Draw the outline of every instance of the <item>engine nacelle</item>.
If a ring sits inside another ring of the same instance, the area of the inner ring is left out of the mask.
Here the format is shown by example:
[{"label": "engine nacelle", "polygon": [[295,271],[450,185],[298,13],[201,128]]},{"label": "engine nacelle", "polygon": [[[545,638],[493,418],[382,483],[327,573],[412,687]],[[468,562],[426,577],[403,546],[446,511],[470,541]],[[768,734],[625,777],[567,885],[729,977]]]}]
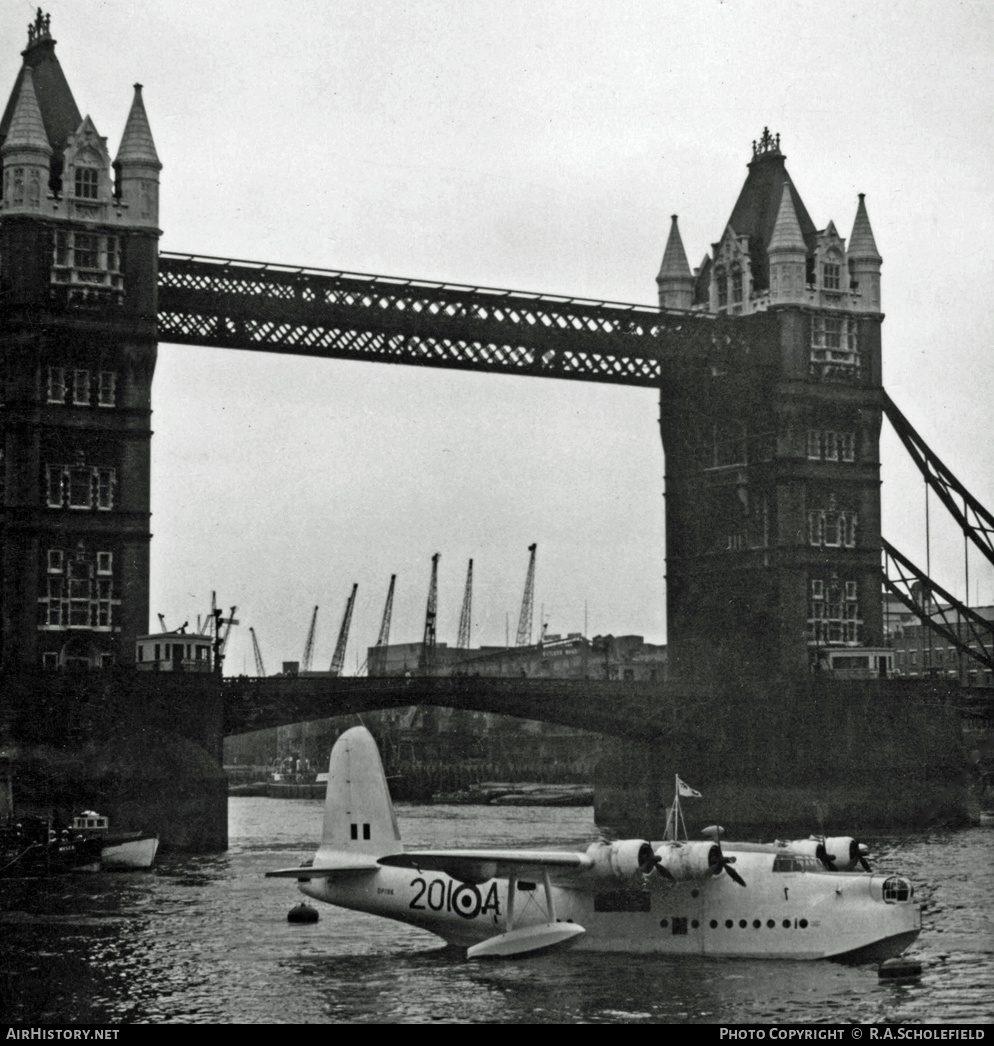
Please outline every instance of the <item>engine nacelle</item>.
[{"label": "engine nacelle", "polygon": [[858,843],[851,837],[811,837],[805,840],[793,840],[787,844],[788,848],[797,853],[816,857],[828,870],[847,871],[855,869],[862,855]]},{"label": "engine nacelle", "polygon": [[719,874],[722,869],[722,856],[720,846],[712,842],[663,842],[655,852],[655,861],[660,874],[676,881],[683,881],[701,879]]},{"label": "engine nacelle", "polygon": [[591,844],[586,851],[587,857],[592,861],[591,872],[603,878],[612,878],[620,880],[631,878],[637,874],[651,871],[654,862],[651,845],[647,841],[635,839],[610,842],[596,842]]},{"label": "engine nacelle", "polygon": [[828,855],[834,855],[834,864],[837,871],[847,871],[854,870],[860,862],[861,854],[860,847],[856,840],[851,837],[827,837],[825,841],[825,847]]}]

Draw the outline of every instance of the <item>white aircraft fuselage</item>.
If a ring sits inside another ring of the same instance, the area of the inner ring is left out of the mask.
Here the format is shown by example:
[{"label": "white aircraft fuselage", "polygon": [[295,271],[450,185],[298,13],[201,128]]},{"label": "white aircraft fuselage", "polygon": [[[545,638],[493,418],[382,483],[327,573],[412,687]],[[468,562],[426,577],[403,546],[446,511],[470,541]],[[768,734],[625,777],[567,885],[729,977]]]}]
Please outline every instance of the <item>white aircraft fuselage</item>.
[{"label": "white aircraft fuselage", "polygon": [[[557,921],[577,924],[587,930],[570,945],[580,950],[766,958],[819,959],[842,957],[880,960],[902,953],[921,931],[920,909],[911,899],[884,901],[884,890],[900,890],[888,876],[855,872],[804,871],[772,873],[774,853],[738,853],[727,843],[723,851],[736,856],[736,869],[748,884],[744,890],[724,874],[701,881],[672,883],[651,872],[641,882],[564,885],[551,886]],[[479,884],[464,883],[442,872],[385,867],[378,871],[342,879],[301,880],[299,890],[315,900],[404,922],[431,931],[450,944],[468,948],[506,930],[509,880],[495,878]],[[548,923],[542,881],[527,872],[516,878],[515,928]]]},{"label": "white aircraft fuselage", "polygon": [[375,740],[363,727],[345,732],[331,752],[322,841],[310,863],[267,874],[297,880],[301,892],[316,900],[422,927],[474,957],[504,956],[568,946],[583,950],[760,958],[881,960],[902,953],[921,932],[921,914],[910,883],[901,876],[830,870],[813,853],[832,848],[831,866],[853,867],[864,859],[853,839],[762,845],[744,843],[628,840],[592,843],[585,852],[488,850],[404,851]]}]

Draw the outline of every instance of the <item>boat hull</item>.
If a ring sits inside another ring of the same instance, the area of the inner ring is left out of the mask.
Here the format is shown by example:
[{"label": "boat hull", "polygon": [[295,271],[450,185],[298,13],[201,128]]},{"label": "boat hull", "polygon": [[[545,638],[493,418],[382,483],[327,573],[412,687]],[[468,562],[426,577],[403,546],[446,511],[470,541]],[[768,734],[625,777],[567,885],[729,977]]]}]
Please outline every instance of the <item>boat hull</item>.
[{"label": "boat hull", "polygon": [[146,870],[151,868],[155,859],[159,843],[158,836],[153,835],[129,839],[117,840],[109,839],[103,845],[101,851],[101,862],[104,870]]}]

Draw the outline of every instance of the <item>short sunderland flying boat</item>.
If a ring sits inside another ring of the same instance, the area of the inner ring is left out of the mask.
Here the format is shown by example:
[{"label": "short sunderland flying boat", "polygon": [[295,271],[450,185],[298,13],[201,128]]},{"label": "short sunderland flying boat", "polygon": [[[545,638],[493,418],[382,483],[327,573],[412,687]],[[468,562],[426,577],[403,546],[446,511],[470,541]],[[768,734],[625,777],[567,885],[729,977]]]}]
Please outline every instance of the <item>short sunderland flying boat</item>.
[{"label": "short sunderland flying boat", "polygon": [[491,850],[405,851],[376,743],[366,728],[356,726],[340,736],[331,753],[321,842],[311,862],[266,874],[298,881],[300,892],[317,900],[423,927],[455,946],[465,947],[469,957],[506,957],[566,946],[585,950],[762,958],[880,960],[901,954],[921,933],[921,915],[910,882],[902,877],[854,870],[866,860],[860,845],[847,838],[768,844],[729,843],[713,828],[711,841],[679,839],[679,796],[696,794],[679,780],[666,840],[654,843],[639,839],[592,843],[584,852]]}]

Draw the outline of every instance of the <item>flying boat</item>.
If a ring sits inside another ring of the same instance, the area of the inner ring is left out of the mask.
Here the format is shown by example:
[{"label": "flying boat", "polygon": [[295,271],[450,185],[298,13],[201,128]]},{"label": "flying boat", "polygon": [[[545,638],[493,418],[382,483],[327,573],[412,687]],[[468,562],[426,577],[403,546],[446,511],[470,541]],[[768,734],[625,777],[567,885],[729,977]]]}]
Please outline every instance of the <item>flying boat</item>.
[{"label": "flying boat", "polygon": [[594,951],[791,959],[882,960],[899,955],[915,941],[921,931],[921,913],[909,879],[870,871],[864,847],[849,837],[821,838],[764,844],[728,842],[716,825],[702,841],[687,838],[679,799],[697,794],[678,778],[663,840],[597,840],[583,851],[478,849],[404,850],[378,747],[366,727],[355,727],[342,734],[331,752],[321,842],[312,859],[299,866],[268,872],[269,877],[295,879],[302,894],[316,900],[418,926],[467,951],[468,958],[509,957],[566,947]]}]

